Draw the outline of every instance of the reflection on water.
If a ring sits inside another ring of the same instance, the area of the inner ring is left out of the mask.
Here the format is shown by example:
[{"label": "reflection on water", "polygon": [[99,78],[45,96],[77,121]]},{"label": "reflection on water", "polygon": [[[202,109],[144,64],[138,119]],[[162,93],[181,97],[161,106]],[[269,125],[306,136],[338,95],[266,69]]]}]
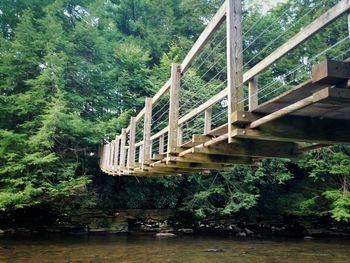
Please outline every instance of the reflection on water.
[{"label": "reflection on water", "polygon": [[[215,262],[241,262],[266,262],[270,263],[277,262],[350,262],[350,240],[340,239],[289,240],[273,240],[235,239],[224,237],[201,236],[193,237],[187,236],[166,239],[149,236],[65,236],[53,235],[55,236],[0,237],[0,262],[102,262],[116,262],[120,263],[145,262],[149,263],[156,262],[192,262],[196,263]],[[207,252],[208,249],[223,249],[223,253]]]}]

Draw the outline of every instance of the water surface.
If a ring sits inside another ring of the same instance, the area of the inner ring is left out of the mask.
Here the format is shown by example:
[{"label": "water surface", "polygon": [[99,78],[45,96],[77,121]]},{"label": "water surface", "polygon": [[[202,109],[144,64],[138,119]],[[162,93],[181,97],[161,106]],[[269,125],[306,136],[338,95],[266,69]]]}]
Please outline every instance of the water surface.
[{"label": "water surface", "polygon": [[[186,262],[202,263],[211,262],[241,262],[266,262],[270,263],[293,262],[350,262],[350,239],[324,239],[304,240],[300,239],[278,240],[240,239],[227,237],[199,236],[187,236],[171,238],[159,238],[152,236],[131,235],[127,236],[95,236],[37,235],[33,236],[9,237],[4,236],[0,237],[0,262],[24,262],[28,263],[35,262],[114,262],[123,263],[144,262],[148,263],[157,262],[169,262],[173,263]],[[223,253],[207,252],[208,249],[223,249]]]}]

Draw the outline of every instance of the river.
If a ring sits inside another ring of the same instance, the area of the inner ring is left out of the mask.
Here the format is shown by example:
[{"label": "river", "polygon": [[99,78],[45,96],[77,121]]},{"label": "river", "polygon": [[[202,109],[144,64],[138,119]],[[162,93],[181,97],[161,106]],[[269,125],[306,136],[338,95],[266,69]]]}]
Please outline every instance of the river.
[{"label": "river", "polygon": [[[240,239],[221,236],[186,236],[170,238],[159,238],[152,236],[131,235],[127,236],[100,236],[37,235],[33,236],[0,236],[0,262],[7,262],[11,263],[20,262],[28,263],[63,262],[111,262],[124,263],[143,262],[147,263],[160,262],[169,262],[173,263],[184,262],[204,263],[209,262],[231,263],[236,262],[244,263],[259,262],[277,263],[286,262],[350,262],[350,239],[326,239],[322,238],[309,240],[297,239],[274,239],[270,240],[256,239]],[[219,249],[223,252],[207,252],[211,249]]]}]

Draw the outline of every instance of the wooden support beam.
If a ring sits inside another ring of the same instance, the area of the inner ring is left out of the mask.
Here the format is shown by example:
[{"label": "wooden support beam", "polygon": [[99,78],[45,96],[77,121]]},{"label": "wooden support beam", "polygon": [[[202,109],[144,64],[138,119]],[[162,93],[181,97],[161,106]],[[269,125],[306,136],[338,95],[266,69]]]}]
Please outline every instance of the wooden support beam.
[{"label": "wooden support beam", "polygon": [[326,59],[319,64],[313,66],[312,73],[312,82],[314,83],[327,84],[335,85],[346,82],[350,79],[350,63],[348,62],[343,62],[331,60]]},{"label": "wooden support beam", "polygon": [[179,124],[178,126],[179,112],[179,97],[180,87],[181,69],[181,65],[179,64],[174,63],[172,64],[171,73],[171,84],[170,93],[169,114],[168,137],[168,150],[167,148],[168,153],[171,153],[173,148],[176,148],[178,144],[177,145],[178,139],[178,130]]},{"label": "wooden support beam", "polygon": [[244,83],[256,76],[271,65],[288,53],[312,37],[322,29],[335,20],[339,17],[343,15],[350,10],[350,0],[343,0],[330,9],[300,31],[290,39],[265,58],[244,74],[243,79]]},{"label": "wooden support beam", "polygon": [[162,134],[159,138],[159,154],[163,154],[164,152],[164,134]]},{"label": "wooden support beam", "polygon": [[315,118],[296,116],[284,116],[280,118],[260,126],[258,130],[250,129],[236,129],[231,133],[231,137],[236,138],[254,139],[278,141],[301,142],[328,144],[350,144],[350,120],[341,120],[341,126],[338,119]]},{"label": "wooden support beam", "polygon": [[235,164],[250,165],[253,163],[251,158],[247,157],[235,156],[217,155],[197,154],[189,153],[182,157],[169,157],[167,158],[167,162],[179,162],[192,163],[213,164],[211,163],[218,164]]},{"label": "wooden support beam", "polygon": [[209,108],[205,110],[204,125],[204,134],[206,134],[210,132],[211,131],[212,121],[212,107]]},{"label": "wooden support beam", "polygon": [[163,160],[166,156],[164,153],[162,154],[153,154],[152,159],[152,161],[158,161]]},{"label": "wooden support beam", "polygon": [[179,125],[178,130],[178,131],[177,145],[182,145],[183,141],[183,129],[182,125]]},{"label": "wooden support beam", "polygon": [[121,136],[120,153],[120,161],[119,165],[120,169],[121,170],[125,169],[126,151],[126,129],[122,129]]},{"label": "wooden support beam", "polygon": [[145,103],[145,109],[144,122],[143,141],[143,163],[145,164],[149,164],[151,159],[151,133],[152,113],[152,99],[150,98],[146,98]]},{"label": "wooden support beam", "polygon": [[237,127],[245,127],[251,123],[261,118],[261,115],[255,114],[255,113],[239,111],[240,112],[235,112],[231,114],[231,124],[234,124],[236,128]]},{"label": "wooden support beam", "polygon": [[158,162],[151,164],[152,167],[163,167],[182,168],[190,168],[195,170],[202,169],[221,169],[229,167],[222,164],[217,164],[211,163],[213,164],[192,163],[188,162],[187,163],[183,162],[171,162],[168,164]]},{"label": "wooden support beam", "polygon": [[120,144],[120,136],[116,136],[115,140],[115,144],[114,159],[113,172],[117,171],[118,169],[119,164],[119,160]]},{"label": "wooden support beam", "polygon": [[231,114],[236,111],[244,111],[243,92],[243,58],[242,25],[241,21],[242,19],[242,13],[241,0],[227,0],[227,20],[226,18],[227,25],[226,29],[227,35],[227,74],[228,96],[228,112],[229,134],[232,130],[230,119]]},{"label": "wooden support beam", "polygon": [[248,88],[249,106],[249,111],[253,111],[254,109],[258,107],[258,77],[255,77],[250,80],[249,80],[248,84]]},{"label": "wooden support beam", "polygon": [[135,161],[135,142],[136,124],[136,119],[135,117],[131,117],[130,124],[129,142],[128,159],[127,164],[127,168],[131,169],[134,167]]},{"label": "wooden support beam", "polygon": [[144,154],[143,156],[143,145],[140,145],[142,146],[138,146],[140,147],[139,152],[138,162],[140,163],[144,163],[143,158]]},{"label": "wooden support beam", "polygon": [[246,140],[242,139],[240,140],[236,140],[236,142],[229,144],[223,142],[207,147],[193,147],[192,150],[193,153],[199,153],[213,155],[243,156],[258,157],[265,157],[288,158],[295,158],[299,157],[298,144],[289,142],[275,142],[259,140]]}]

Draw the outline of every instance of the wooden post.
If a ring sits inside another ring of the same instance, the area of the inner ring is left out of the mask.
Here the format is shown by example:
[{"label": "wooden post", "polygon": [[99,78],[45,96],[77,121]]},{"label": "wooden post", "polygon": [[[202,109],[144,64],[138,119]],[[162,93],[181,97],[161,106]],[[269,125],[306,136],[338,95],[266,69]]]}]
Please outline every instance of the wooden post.
[{"label": "wooden post", "polygon": [[106,152],[106,145],[102,145],[102,154],[100,162],[100,166],[103,170],[104,169],[104,165]]},{"label": "wooden post", "polygon": [[105,146],[107,147],[106,152],[105,168],[107,171],[109,168],[109,163],[110,149],[110,145],[109,143]]},{"label": "wooden post", "polygon": [[[232,126],[230,121],[230,117],[233,112],[238,111],[244,111],[243,92],[243,69],[242,28],[241,26],[242,14],[241,0],[227,0],[227,16],[226,20],[227,24],[226,28],[227,36],[227,72],[228,94],[228,130],[230,136],[232,129]],[[229,142],[233,141],[229,135]]]},{"label": "wooden post", "polygon": [[164,134],[162,134],[161,136],[160,134],[159,141],[159,154],[163,154],[164,152]]},{"label": "wooden post", "polygon": [[177,144],[178,146],[182,145],[183,137],[183,128],[181,124],[179,127],[178,125],[178,133]]},{"label": "wooden post", "polygon": [[151,160],[151,133],[152,113],[152,98],[146,98],[145,103],[145,108],[144,123],[143,142],[143,164],[149,164]]},{"label": "wooden post", "polygon": [[254,79],[249,80],[248,84],[248,88],[249,106],[249,111],[251,111],[258,107],[258,86],[257,77],[252,78]]},{"label": "wooden post", "polygon": [[120,169],[121,170],[125,169],[126,150],[126,129],[122,129],[121,137],[120,154],[120,161],[119,165]]},{"label": "wooden post", "polygon": [[110,144],[110,151],[109,166],[109,170],[113,170],[114,164],[114,152],[115,142],[113,139]]},{"label": "wooden post", "polygon": [[120,142],[120,136],[116,136],[115,140],[115,144],[114,159],[113,174],[114,174],[117,169],[118,171],[119,162],[119,158]]},{"label": "wooden post", "polygon": [[212,122],[212,107],[209,108],[205,110],[204,127],[204,134],[208,134],[211,130]]},{"label": "wooden post", "polygon": [[139,150],[139,154],[138,161],[139,163],[143,163],[143,145],[141,145]]},{"label": "wooden post", "polygon": [[181,69],[181,64],[179,64],[173,63],[171,69],[171,76],[170,99],[169,110],[168,143],[168,153],[174,152],[177,146],[178,138],[178,130],[179,124],[178,126],[179,112],[179,91],[180,87]]},{"label": "wooden post", "polygon": [[350,13],[349,11],[347,16],[348,18],[348,32],[350,38]]},{"label": "wooden post", "polygon": [[127,164],[127,169],[134,168],[135,162],[135,141],[136,123],[136,119],[135,117],[131,117],[130,124],[129,143],[128,157]]}]

